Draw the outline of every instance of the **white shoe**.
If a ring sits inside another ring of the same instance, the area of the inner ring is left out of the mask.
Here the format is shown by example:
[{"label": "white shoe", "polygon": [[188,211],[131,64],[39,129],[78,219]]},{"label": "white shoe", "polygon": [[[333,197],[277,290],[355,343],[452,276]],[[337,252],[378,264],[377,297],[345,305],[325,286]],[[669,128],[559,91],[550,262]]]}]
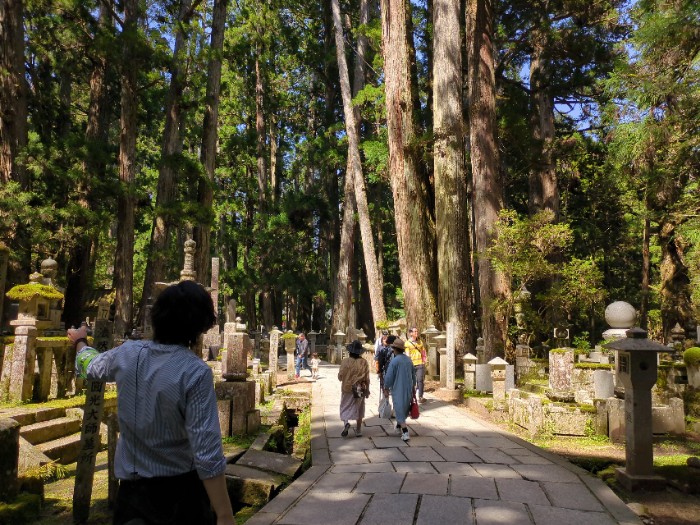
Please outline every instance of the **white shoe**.
[{"label": "white shoe", "polygon": [[408,440],[410,439],[408,430],[406,429],[407,430],[403,431],[401,437],[402,441],[406,442],[410,441]]}]

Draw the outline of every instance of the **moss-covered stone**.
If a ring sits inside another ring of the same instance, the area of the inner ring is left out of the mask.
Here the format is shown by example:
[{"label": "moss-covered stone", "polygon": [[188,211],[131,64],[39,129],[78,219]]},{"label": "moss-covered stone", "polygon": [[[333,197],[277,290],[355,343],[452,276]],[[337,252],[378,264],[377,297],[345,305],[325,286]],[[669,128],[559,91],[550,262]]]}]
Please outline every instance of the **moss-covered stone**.
[{"label": "moss-covered stone", "polygon": [[612,370],[614,367],[614,365],[609,363],[594,363],[581,362],[573,364],[575,369],[604,370]]},{"label": "moss-covered stone", "polygon": [[700,347],[691,347],[686,350],[683,354],[683,359],[684,363],[688,366],[696,366],[700,365]]},{"label": "moss-covered stone", "polygon": [[50,300],[60,300],[65,297],[62,293],[52,286],[38,283],[29,283],[27,284],[19,285],[15,286],[6,293],[6,296],[10,299],[16,301],[28,301],[37,296]]}]

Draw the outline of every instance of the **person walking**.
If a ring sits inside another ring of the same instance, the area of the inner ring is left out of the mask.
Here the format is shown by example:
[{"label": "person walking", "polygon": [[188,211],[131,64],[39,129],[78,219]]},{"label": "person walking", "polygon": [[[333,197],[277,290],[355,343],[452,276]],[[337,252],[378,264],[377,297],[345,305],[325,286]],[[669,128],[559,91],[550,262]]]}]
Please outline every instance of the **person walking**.
[{"label": "person walking", "polygon": [[295,378],[299,379],[301,370],[303,368],[309,371],[313,378],[313,372],[308,363],[308,356],[310,351],[309,347],[309,343],[302,331],[298,336],[295,347]]},{"label": "person walking", "polygon": [[415,376],[418,400],[421,404],[425,402],[424,393],[425,365],[427,361],[427,357],[425,349],[419,338],[418,328],[414,327],[409,330],[409,338],[406,342],[406,347],[407,355],[411,360],[415,369]]},{"label": "person walking", "polygon": [[396,338],[394,335],[383,336],[383,340],[382,344],[376,352],[375,357],[376,370],[380,383],[380,390],[384,390],[384,381],[383,379],[390,362],[394,356],[394,352],[391,345]]},{"label": "person walking", "polygon": [[151,311],[154,340],[130,340],[118,347],[101,353],[87,345],[86,327],[67,330],[67,336],[76,348],[75,371],[82,379],[116,382],[119,395],[117,414],[120,431],[116,449],[114,473],[120,482],[116,500],[113,525],[136,523],[230,525],[235,524],[225,478],[226,461],[224,457],[212,370],[195,352],[199,336],[214,325],[216,319],[211,298],[202,286],[192,281],[184,281],[166,288],[158,297]]},{"label": "person walking", "polygon": [[401,439],[406,443],[409,439],[409,432],[406,423],[410,408],[416,381],[415,368],[411,360],[405,353],[405,344],[402,339],[396,338],[391,345],[394,351],[394,355],[387,369],[384,379],[384,389],[383,394],[387,396],[391,394],[395,416],[397,421],[397,429],[401,434]]},{"label": "person walking", "polygon": [[369,385],[369,363],[362,357],[363,349],[361,341],[355,340],[348,347],[348,356],[342,360],[338,374],[338,378],[341,383],[340,418],[344,422],[344,427],[341,436],[347,437],[350,426],[349,420],[356,420],[355,436],[359,438],[362,434],[362,423],[365,413],[365,399],[370,396]]}]

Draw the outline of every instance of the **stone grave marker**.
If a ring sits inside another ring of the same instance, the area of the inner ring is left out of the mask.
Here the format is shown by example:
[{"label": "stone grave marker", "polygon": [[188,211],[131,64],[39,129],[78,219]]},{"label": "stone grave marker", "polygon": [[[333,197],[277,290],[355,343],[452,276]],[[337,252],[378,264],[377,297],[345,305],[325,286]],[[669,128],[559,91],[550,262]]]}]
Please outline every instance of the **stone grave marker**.
[{"label": "stone grave marker", "polygon": [[[491,367],[486,363],[481,364],[476,364],[476,391],[492,392]],[[505,388],[506,392],[515,387],[515,382],[514,378],[515,374],[515,369],[514,365],[506,364],[505,381]]]}]

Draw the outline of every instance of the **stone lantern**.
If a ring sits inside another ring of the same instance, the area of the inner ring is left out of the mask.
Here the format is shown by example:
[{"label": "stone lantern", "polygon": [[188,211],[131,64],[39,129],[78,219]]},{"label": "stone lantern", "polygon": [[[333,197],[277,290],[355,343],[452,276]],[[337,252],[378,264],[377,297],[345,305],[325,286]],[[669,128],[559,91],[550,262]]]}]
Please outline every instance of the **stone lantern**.
[{"label": "stone lantern", "polygon": [[654,490],[662,490],[665,486],[665,478],[653,474],[652,417],[652,404],[651,389],[657,381],[657,353],[670,351],[666,346],[647,339],[647,332],[639,327],[627,331],[627,337],[611,342],[607,346],[617,351],[616,369],[618,379],[625,386],[626,456],[626,464],[624,468],[618,468],[616,472],[617,480],[630,491],[641,489]]},{"label": "stone lantern", "polygon": [[333,364],[338,364],[342,360],[343,346],[346,334],[339,330],[333,335],[336,345],[335,352],[333,352],[330,361]]},{"label": "stone lantern", "polygon": [[356,337],[361,343],[364,347],[364,345],[367,339],[367,336],[362,328],[360,328],[360,330],[356,333]]},{"label": "stone lantern", "polygon": [[435,343],[435,339],[440,333],[434,325],[430,325],[422,334],[425,339],[427,350],[427,357],[428,359],[426,372],[429,379],[435,379],[438,374],[438,351]]},{"label": "stone lantern", "polygon": [[682,359],[683,343],[686,337],[686,331],[679,325],[678,321],[671,330],[670,334],[672,342],[673,353],[673,357],[674,361],[678,361]]},{"label": "stone lantern", "polygon": [[312,354],[316,352],[316,343],[317,337],[319,334],[312,329],[312,330],[307,333],[307,338],[309,342],[310,354]]},{"label": "stone lantern", "polygon": [[46,285],[42,283],[42,275],[39,273],[34,273],[29,276],[30,281],[28,284],[16,286],[7,292],[7,297],[19,302],[18,316],[16,320],[10,321],[10,325],[18,327],[21,326],[34,326],[38,331],[54,327],[50,316],[51,302],[63,299],[63,294],[50,285]]}]

